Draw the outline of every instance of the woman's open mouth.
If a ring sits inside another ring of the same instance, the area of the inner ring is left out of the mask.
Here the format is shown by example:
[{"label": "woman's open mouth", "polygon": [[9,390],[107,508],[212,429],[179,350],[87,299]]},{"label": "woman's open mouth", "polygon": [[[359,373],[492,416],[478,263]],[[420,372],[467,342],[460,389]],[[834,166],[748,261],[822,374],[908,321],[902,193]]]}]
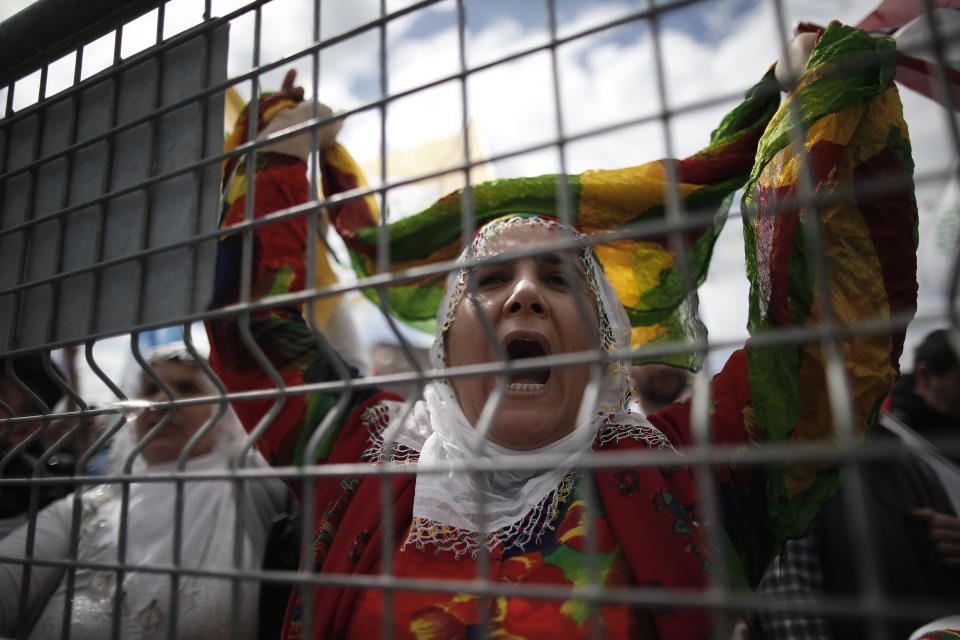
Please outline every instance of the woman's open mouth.
[{"label": "woman's open mouth", "polygon": [[[537,391],[543,388],[550,376],[551,372],[549,368],[543,368],[511,373],[508,389],[515,391]],[[509,341],[505,346],[506,355],[511,361],[529,358],[542,357],[548,355],[546,350],[541,343],[534,339],[518,337]]]}]

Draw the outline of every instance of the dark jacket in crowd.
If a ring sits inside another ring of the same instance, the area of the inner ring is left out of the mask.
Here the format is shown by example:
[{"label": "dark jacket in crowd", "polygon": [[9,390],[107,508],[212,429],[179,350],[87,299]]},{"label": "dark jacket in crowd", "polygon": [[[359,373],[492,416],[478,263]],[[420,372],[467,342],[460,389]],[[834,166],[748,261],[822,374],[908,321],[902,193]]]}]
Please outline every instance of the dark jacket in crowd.
[{"label": "dark jacket in crowd", "polygon": [[[860,463],[864,489],[864,500],[872,541],[873,564],[877,572],[879,587],[886,598],[903,604],[910,600],[928,603],[944,602],[943,615],[956,614],[956,603],[960,601],[960,571],[945,566],[937,556],[929,537],[927,522],[911,515],[911,510],[924,507],[956,516],[953,504],[927,455],[915,448],[903,446],[896,458]],[[815,525],[824,577],[823,592],[854,595],[862,592],[856,561],[856,550],[864,542],[856,539],[849,523],[850,515],[846,496],[842,493],[827,504],[822,515]],[[960,435],[960,421],[931,409],[913,391],[913,378],[907,374],[898,382],[891,396],[891,416],[882,416],[871,439],[878,443],[899,441],[893,421],[897,419],[924,437],[935,442],[939,438]],[[868,630],[860,620],[830,620],[833,638],[869,637]],[[890,621],[887,627],[890,638],[907,638],[922,620]]]},{"label": "dark jacket in crowd", "polygon": [[[41,509],[55,500],[65,496],[73,491],[74,485],[70,483],[58,484],[43,483],[34,485],[0,485],[0,539],[25,521],[29,512],[32,490],[37,492],[37,510]],[[72,453],[67,452],[55,454],[41,464],[40,459],[45,450],[45,445],[38,441],[34,441],[17,454],[2,471],[3,479],[22,478],[44,478],[74,475],[76,461]],[[10,450],[0,451],[0,460],[4,459]]]}]

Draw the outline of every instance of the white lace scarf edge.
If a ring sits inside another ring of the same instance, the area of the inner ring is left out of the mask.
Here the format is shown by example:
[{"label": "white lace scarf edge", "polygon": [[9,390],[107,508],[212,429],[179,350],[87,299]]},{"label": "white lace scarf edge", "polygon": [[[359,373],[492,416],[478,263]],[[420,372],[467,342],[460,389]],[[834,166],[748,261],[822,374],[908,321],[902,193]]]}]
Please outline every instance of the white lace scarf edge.
[{"label": "white lace scarf edge", "polygon": [[[411,546],[418,551],[452,552],[457,559],[467,555],[476,559],[482,547],[491,552],[499,547],[503,552],[516,548],[523,549],[532,543],[539,544],[546,533],[554,530],[563,506],[571,496],[582,475],[580,469],[570,469],[563,474],[559,483],[522,516],[507,525],[487,533],[447,524],[438,519],[414,514],[408,534],[401,545],[401,551]],[[393,412],[403,404],[386,401],[367,408],[360,420],[368,428],[370,435],[369,445],[360,459],[375,464],[393,463],[418,464],[420,451],[415,442],[395,440],[390,448],[383,437]],[[598,449],[625,439],[645,443],[650,450],[668,448],[676,452],[675,447],[663,433],[644,419],[643,423],[623,423],[610,418],[602,423],[593,441],[593,448]]]}]

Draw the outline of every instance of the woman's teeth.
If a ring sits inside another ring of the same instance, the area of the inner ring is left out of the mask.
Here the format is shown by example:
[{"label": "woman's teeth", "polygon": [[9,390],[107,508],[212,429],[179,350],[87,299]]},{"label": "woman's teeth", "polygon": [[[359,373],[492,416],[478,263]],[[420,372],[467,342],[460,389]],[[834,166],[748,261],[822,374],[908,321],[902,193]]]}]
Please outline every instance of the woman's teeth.
[{"label": "woman's teeth", "polygon": [[536,383],[525,383],[516,382],[508,384],[508,388],[511,390],[516,391],[536,391],[542,389],[544,386],[544,384]]}]

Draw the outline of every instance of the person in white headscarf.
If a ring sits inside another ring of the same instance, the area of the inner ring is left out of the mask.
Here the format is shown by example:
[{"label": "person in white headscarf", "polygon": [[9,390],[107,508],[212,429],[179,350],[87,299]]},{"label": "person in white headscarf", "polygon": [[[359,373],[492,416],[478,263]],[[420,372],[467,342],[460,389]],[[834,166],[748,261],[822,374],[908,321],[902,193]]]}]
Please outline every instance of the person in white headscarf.
[{"label": "person in white headscarf", "polygon": [[[243,482],[237,514],[237,484],[227,480],[184,480],[180,505],[174,480],[131,482],[125,504],[122,483],[99,485],[51,504],[37,515],[33,549],[27,549],[29,530],[26,524],[0,542],[0,556],[74,561],[71,549],[74,542],[78,569],[65,570],[63,566],[32,566],[26,596],[22,598],[22,564],[0,563],[0,634],[42,638],[60,637],[68,624],[70,638],[108,638],[117,624],[120,638],[166,638],[174,614],[176,638],[256,637],[258,584],[189,574],[189,570],[259,569],[272,519],[282,508],[286,491],[280,480],[269,478]],[[140,476],[161,476],[182,469],[188,472],[217,472],[238,463],[259,469],[267,466],[258,452],[242,454],[246,437],[232,410],[215,402],[180,405],[170,412],[163,407],[145,410],[118,432],[111,453],[111,474],[122,473],[136,451],[130,471]],[[143,372],[136,397],[156,404],[169,401],[165,386],[177,401],[218,395],[208,375],[182,344],[162,347],[146,356],[156,378]],[[125,564],[118,589],[118,572],[103,566]],[[71,535],[74,513],[80,515],[76,539]],[[182,513],[180,531],[175,532],[175,512]],[[242,555],[238,565],[235,560],[236,542]],[[179,552],[173,552],[179,534]]]},{"label": "person in white headscarf", "polygon": [[[583,551],[582,534],[558,536],[563,523],[582,517],[584,495],[577,463],[593,447],[613,446],[627,440],[635,447],[672,450],[670,439],[640,414],[632,412],[628,362],[616,359],[598,366],[551,367],[514,373],[510,376],[459,377],[428,382],[420,400],[407,412],[402,398],[388,392],[362,393],[352,399],[354,408],[325,461],[405,461],[447,472],[417,474],[410,493],[398,489],[396,509],[399,548],[394,571],[422,577],[440,577],[472,570],[481,547],[489,550],[498,564],[512,558],[542,558],[546,548],[561,545],[576,556]],[[450,274],[430,360],[438,368],[491,362],[500,347],[510,359],[551,356],[599,348],[613,356],[629,343],[629,322],[611,286],[579,234],[558,221],[541,216],[513,215],[486,225],[460,261],[493,258],[532,246],[569,241],[575,249],[522,258],[516,262],[456,270]],[[343,559],[357,572],[374,550],[380,515],[375,501],[352,498],[358,487],[364,494],[378,483],[339,482],[340,502],[321,481],[317,487],[317,505],[324,514],[317,528],[313,560],[319,567],[342,542],[324,535],[340,533],[336,521],[348,507],[358,523],[341,539],[352,546]],[[317,628],[350,638],[380,631],[380,593],[373,589],[347,595],[326,588],[322,599],[335,609],[344,598],[359,607],[347,618],[317,619]],[[255,374],[226,322],[209,325],[216,347],[212,359],[228,386]],[[279,439],[268,444],[271,458],[280,463],[302,461],[304,439],[295,445],[288,438],[300,430],[273,429]],[[621,606],[602,607],[601,623],[652,629],[650,616]],[[423,600],[403,591],[396,595],[394,612],[398,629],[415,624]],[[614,541],[610,565],[602,577],[611,585],[627,586],[631,561]],[[503,398],[484,438],[474,428],[499,378],[504,381]],[[517,457],[517,467],[477,474],[459,471],[465,461],[481,459],[507,461]],[[317,393],[306,400],[295,395],[287,400],[291,416],[313,403],[323,406],[331,396]],[[525,469],[531,454],[553,458],[551,468]],[[551,611],[564,624],[574,624],[558,601]],[[278,325],[269,334],[254,326],[265,341],[273,336],[287,342]],[[424,573],[418,562],[429,555],[434,568]],[[498,337],[494,343],[484,335],[485,321]],[[288,627],[296,624],[296,608],[288,611]],[[594,515],[609,529],[603,509]],[[589,382],[591,402],[582,402]],[[249,402],[237,407],[248,417]],[[693,482],[688,471],[680,484]],[[266,347],[274,363],[277,353]],[[291,456],[288,444],[299,450]],[[471,279],[476,293],[468,293]]]},{"label": "person in white headscarf", "polygon": [[[312,552],[303,568],[339,579],[314,590],[310,602],[299,588],[287,609],[285,637],[300,637],[305,607],[312,607],[314,637],[376,637],[384,626],[384,591],[364,582],[384,570],[382,539],[392,537],[391,575],[413,581],[475,580],[483,566],[494,583],[542,585],[570,589],[549,600],[510,595],[488,599],[468,590],[436,593],[424,588],[391,590],[391,625],[397,637],[466,637],[481,631],[518,637],[589,637],[592,624],[609,637],[702,637],[712,627],[711,615],[697,609],[639,607],[616,601],[589,606],[577,600],[575,593],[593,583],[613,592],[638,585],[684,590],[707,589],[720,558],[710,552],[694,470],[680,458],[657,466],[625,464],[581,472],[581,461],[593,452],[659,451],[671,456],[692,443],[690,404],[676,404],[647,419],[635,411],[628,374],[629,323],[612,287],[580,234],[552,218],[515,214],[485,224],[460,260],[463,267],[449,275],[431,358],[435,369],[452,369],[449,377],[428,381],[418,401],[409,404],[396,394],[370,389],[290,395],[258,444],[275,465],[399,462],[419,470],[391,477],[390,521],[382,519],[382,481],[345,465],[337,477],[319,476],[313,488]],[[315,334],[288,308],[255,318],[250,327],[260,347],[290,386],[334,380],[347,369],[318,348]],[[724,465],[718,472],[724,533],[734,539],[742,525],[750,527],[747,551],[761,556],[773,549],[771,533],[751,526],[766,517],[765,473],[749,465]],[[739,351],[716,378],[711,393],[714,442],[741,446],[750,440],[750,399],[744,352]],[[232,392],[264,387],[264,375],[231,318],[211,322],[212,364]],[[600,364],[547,365],[504,374],[464,375],[457,367],[569,354],[585,353],[597,348],[610,359]],[[257,425],[272,403],[242,402],[236,407],[248,429]],[[596,574],[588,572],[590,537],[596,551]],[[742,556],[744,567],[757,564],[752,557]],[[359,578],[354,589],[344,575]]]},{"label": "person in white headscarf", "polygon": [[[288,75],[281,93],[263,97],[256,113],[277,115],[260,132],[270,138],[257,156],[256,180],[248,184],[244,158],[227,168],[214,307],[237,305],[246,275],[256,307],[242,319],[225,314],[208,321],[212,365],[232,394],[254,392],[233,405],[271,464],[312,472],[291,488],[312,516],[306,523],[309,548],[301,569],[314,583],[298,587],[287,609],[284,638],[377,638],[388,626],[396,638],[544,637],[705,638],[718,631],[708,607],[717,582],[754,588],[783,530],[802,525],[836,486],[836,466],[759,466],[732,459],[695,469],[680,455],[695,444],[748,450],[763,440],[804,440],[831,437],[820,345],[735,352],[699,402],[709,425],[696,425],[691,402],[674,404],[646,418],[636,412],[628,375],[632,323],[597,259],[608,231],[647,194],[674,193],[667,166],[706,182],[682,188],[716,194],[742,176],[721,180],[723,166],[751,160],[764,125],[737,127],[689,162],[661,161],[621,170],[477,184],[470,198],[454,195],[389,226],[391,267],[408,275],[388,297],[392,306],[438,308],[430,371],[411,400],[355,380],[350,369],[304,319],[308,273],[309,218],[307,166],[311,138],[319,141],[325,186],[336,182],[348,192],[362,184],[348,155],[333,139],[338,126],[329,109],[305,102]],[[884,178],[897,189],[879,213],[841,187],[844,199],[823,221],[838,241],[824,285],[849,321],[911,310],[914,201],[900,164],[866,166],[857,177]],[[813,268],[789,250],[797,226],[781,229],[779,178],[776,168],[802,165],[782,131],[756,178],[763,205],[755,207],[754,265],[760,274],[751,301],[765,316],[753,329],[788,325],[822,321]],[[869,413],[895,379],[896,335],[841,346],[848,361],[867,355],[881,365],[856,363],[857,425],[867,427]],[[331,219],[366,277],[382,236],[364,199],[350,193],[331,204]],[[815,134],[853,131],[863,113],[899,121],[896,97],[886,76],[852,97],[842,126],[810,127]],[[454,256],[462,231],[471,213],[479,230],[459,255],[439,299],[428,275],[407,271]],[[595,224],[589,236],[553,218],[559,190],[583,199],[590,181],[595,201],[579,203],[579,225]],[[752,396],[794,409],[797,387],[815,397],[802,419],[757,421],[771,409]],[[825,45],[849,36],[855,50],[874,50],[866,34],[850,34],[838,25],[824,42],[822,60],[845,48]],[[229,228],[246,220],[247,194],[254,198],[253,255],[244,255],[245,235]],[[898,261],[896,275],[867,291],[850,285],[851,273],[875,286],[875,266]],[[644,272],[605,262],[635,298]],[[757,112],[754,98],[770,90],[768,77],[723,123]],[[870,222],[889,213],[882,242],[858,235],[868,214]],[[314,136],[273,136],[316,117],[325,122]],[[704,497],[698,480],[712,471],[717,492]],[[782,355],[781,380],[753,381],[758,372],[776,370]],[[629,266],[646,260],[642,247],[619,258]],[[872,153],[883,136],[850,146]],[[773,359],[773,367],[748,367],[748,357]],[[711,498],[720,520],[711,522],[702,500]],[[822,119],[830,122],[847,103],[840,101]],[[803,275],[799,301],[788,289]],[[835,171],[820,184],[835,188]],[[282,404],[271,395],[283,385]]]}]

